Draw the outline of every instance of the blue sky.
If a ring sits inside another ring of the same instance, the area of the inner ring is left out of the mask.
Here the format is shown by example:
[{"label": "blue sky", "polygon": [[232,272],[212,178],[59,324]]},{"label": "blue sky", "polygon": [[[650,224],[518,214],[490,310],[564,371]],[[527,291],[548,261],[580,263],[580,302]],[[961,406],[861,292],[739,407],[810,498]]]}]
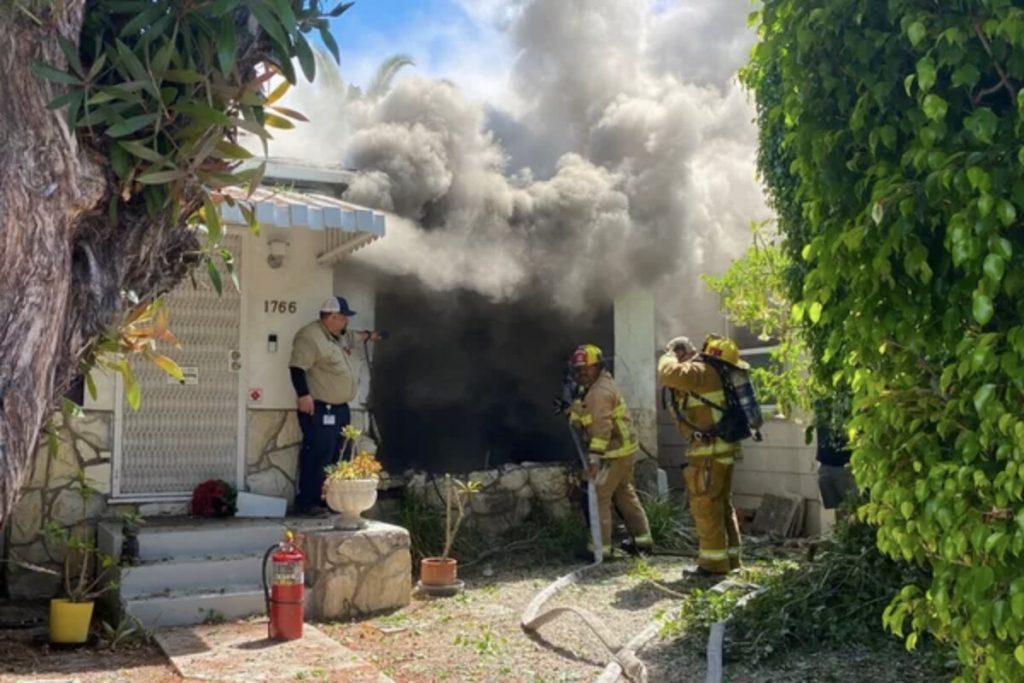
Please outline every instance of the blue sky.
[{"label": "blue sky", "polygon": [[470,93],[483,96],[496,93],[503,87],[511,61],[500,33],[493,22],[493,11],[500,5],[494,0],[356,0],[356,4],[330,24],[340,48],[342,73],[348,81],[365,86],[379,62],[392,54],[405,53],[413,57],[417,65],[405,71],[404,75],[415,73],[452,79]]}]

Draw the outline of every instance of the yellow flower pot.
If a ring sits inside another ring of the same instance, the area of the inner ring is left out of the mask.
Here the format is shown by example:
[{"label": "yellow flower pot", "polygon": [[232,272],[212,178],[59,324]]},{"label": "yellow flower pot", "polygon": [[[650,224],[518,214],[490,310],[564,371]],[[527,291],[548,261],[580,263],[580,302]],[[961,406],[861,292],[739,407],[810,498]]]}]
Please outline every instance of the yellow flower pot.
[{"label": "yellow flower pot", "polygon": [[93,601],[85,602],[72,602],[66,599],[53,599],[50,603],[49,632],[50,643],[85,643],[88,639],[94,605]]}]

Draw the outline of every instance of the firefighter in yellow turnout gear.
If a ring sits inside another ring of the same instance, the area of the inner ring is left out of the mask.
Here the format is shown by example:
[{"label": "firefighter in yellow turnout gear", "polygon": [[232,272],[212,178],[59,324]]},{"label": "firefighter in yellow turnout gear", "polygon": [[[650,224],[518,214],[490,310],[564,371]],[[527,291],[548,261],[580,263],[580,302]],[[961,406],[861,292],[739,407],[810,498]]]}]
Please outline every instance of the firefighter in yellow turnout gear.
[{"label": "firefighter in yellow turnout gear", "polygon": [[[688,465],[684,473],[691,512],[696,524],[699,541],[698,574],[722,574],[739,567],[741,543],[737,519],[731,498],[731,491],[734,463],[740,452],[740,443],[730,443],[715,435],[715,426],[722,414],[708,403],[725,406],[724,388],[718,371],[708,363],[702,362],[696,350],[685,337],[678,337],[670,342],[658,364],[658,375],[663,386],[672,389],[679,429],[688,443]],[[746,367],[739,357],[738,348],[732,340],[711,336],[705,341],[703,353],[717,357],[733,365]]]},{"label": "firefighter in yellow turnout gear", "polygon": [[577,347],[570,360],[577,382],[585,392],[580,400],[575,401],[569,411],[569,418],[572,424],[582,430],[588,445],[588,476],[594,478],[596,486],[603,552],[606,557],[611,557],[611,505],[613,501],[623,518],[637,549],[650,549],[653,543],[647,518],[634,486],[634,461],[639,448],[639,442],[633,428],[632,419],[623,398],[610,373],[605,369],[602,352],[598,347],[589,344]]}]

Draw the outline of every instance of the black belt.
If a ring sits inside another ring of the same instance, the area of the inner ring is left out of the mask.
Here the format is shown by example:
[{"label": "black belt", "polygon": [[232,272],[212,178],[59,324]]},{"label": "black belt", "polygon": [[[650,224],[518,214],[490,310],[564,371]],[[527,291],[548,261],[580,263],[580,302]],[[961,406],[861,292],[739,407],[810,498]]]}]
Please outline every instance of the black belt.
[{"label": "black belt", "polygon": [[318,400],[314,400],[314,404],[326,407],[328,410],[332,410],[333,408],[337,408],[344,407],[348,405],[347,403],[342,403],[334,404]]}]

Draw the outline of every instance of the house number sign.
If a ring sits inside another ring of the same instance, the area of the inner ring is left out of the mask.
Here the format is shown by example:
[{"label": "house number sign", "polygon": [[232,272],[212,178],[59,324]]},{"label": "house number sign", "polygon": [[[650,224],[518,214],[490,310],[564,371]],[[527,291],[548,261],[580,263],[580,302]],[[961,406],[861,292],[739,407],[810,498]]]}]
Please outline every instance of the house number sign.
[{"label": "house number sign", "polygon": [[293,314],[297,312],[297,301],[273,300],[264,300],[264,313]]}]

